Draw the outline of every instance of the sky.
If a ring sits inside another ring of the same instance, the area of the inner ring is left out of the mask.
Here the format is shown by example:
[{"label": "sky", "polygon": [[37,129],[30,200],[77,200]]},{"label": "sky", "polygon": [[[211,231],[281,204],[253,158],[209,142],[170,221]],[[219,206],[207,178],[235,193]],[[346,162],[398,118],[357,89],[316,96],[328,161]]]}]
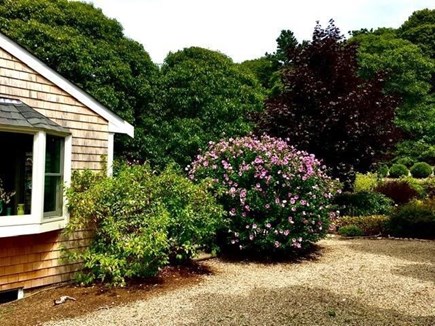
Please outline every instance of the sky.
[{"label": "sky", "polygon": [[363,28],[391,27],[397,28],[416,10],[427,8],[435,9],[434,0],[279,0],[107,0],[84,0],[102,9],[106,16],[117,19],[123,26],[125,35],[141,43],[155,63],[162,63],[169,52],[174,52],[190,46],[197,46],[222,52],[237,62],[262,57],[266,52],[273,53],[276,49],[276,39],[282,29],[291,29],[299,41],[310,39],[317,20],[325,27],[331,17],[346,36],[348,31]]}]

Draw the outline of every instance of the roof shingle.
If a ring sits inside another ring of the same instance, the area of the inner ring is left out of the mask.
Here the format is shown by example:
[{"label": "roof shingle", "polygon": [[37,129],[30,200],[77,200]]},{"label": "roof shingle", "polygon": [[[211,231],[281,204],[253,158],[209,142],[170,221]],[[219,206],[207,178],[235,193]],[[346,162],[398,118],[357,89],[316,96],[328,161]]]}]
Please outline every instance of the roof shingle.
[{"label": "roof shingle", "polygon": [[27,105],[19,101],[4,99],[0,99],[0,126],[15,127],[37,130],[52,131],[63,133],[70,133],[68,129],[61,126],[51,120]]}]

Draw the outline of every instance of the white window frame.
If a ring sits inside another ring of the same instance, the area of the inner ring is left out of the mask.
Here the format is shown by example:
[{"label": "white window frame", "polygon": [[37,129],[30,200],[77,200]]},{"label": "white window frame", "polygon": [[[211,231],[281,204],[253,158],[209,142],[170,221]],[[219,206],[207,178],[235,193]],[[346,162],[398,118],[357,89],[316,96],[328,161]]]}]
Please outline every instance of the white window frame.
[{"label": "white window frame", "polygon": [[[11,128],[1,128],[0,131],[15,133],[25,133],[33,136],[33,158],[32,173],[31,214],[22,215],[0,216],[0,238],[40,233],[63,229],[68,222],[69,216],[66,204],[66,198],[63,199],[63,208],[61,214],[57,216],[44,217],[44,203],[45,171],[46,139],[47,133],[43,131],[30,132],[27,130],[22,130]],[[63,177],[65,186],[69,186],[71,181],[72,136],[53,132],[49,132],[49,134],[64,138],[63,165]]]}]

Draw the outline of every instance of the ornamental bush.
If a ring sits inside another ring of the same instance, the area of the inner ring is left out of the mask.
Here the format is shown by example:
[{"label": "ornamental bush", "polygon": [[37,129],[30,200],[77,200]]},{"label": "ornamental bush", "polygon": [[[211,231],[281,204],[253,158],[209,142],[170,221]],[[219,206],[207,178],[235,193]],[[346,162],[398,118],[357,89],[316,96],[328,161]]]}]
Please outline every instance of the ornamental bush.
[{"label": "ornamental bush", "polygon": [[263,135],[259,138],[249,136],[237,139],[223,140],[217,143],[210,142],[207,150],[203,155],[199,155],[190,168],[189,175],[194,181],[209,177],[213,180],[215,194],[228,212],[222,243],[224,249],[235,249],[251,253],[260,253],[268,255],[293,252],[301,248],[307,248],[314,242],[324,237],[327,233],[331,217],[335,214],[332,210],[331,200],[339,185],[326,175],[324,166],[312,155],[295,149],[284,140]]},{"label": "ornamental bush", "polygon": [[380,183],[374,190],[374,191],[379,193],[393,200],[395,204],[401,205],[407,203],[413,199],[419,197],[419,193],[410,183],[405,180],[394,180],[392,181],[388,181]]},{"label": "ornamental bush", "polygon": [[404,165],[403,164],[395,163],[390,168],[389,172],[389,176],[392,178],[398,178],[408,176],[409,172],[408,168]]},{"label": "ornamental bush", "polygon": [[410,170],[411,174],[414,178],[425,178],[429,177],[432,173],[432,168],[428,163],[424,162],[418,162],[413,165]]}]

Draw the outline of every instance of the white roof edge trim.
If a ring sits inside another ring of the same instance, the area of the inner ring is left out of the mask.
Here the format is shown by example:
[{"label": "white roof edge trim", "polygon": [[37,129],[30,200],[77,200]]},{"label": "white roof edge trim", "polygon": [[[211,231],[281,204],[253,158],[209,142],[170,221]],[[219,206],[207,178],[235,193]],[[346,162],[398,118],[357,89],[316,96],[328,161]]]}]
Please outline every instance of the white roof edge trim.
[{"label": "white roof edge trim", "polygon": [[126,121],[100,103],[91,96],[68,80],[60,75],[18,44],[13,41],[0,32],[0,47],[24,63],[73,97],[109,122],[109,132],[128,134],[132,138],[134,135],[134,127]]}]

